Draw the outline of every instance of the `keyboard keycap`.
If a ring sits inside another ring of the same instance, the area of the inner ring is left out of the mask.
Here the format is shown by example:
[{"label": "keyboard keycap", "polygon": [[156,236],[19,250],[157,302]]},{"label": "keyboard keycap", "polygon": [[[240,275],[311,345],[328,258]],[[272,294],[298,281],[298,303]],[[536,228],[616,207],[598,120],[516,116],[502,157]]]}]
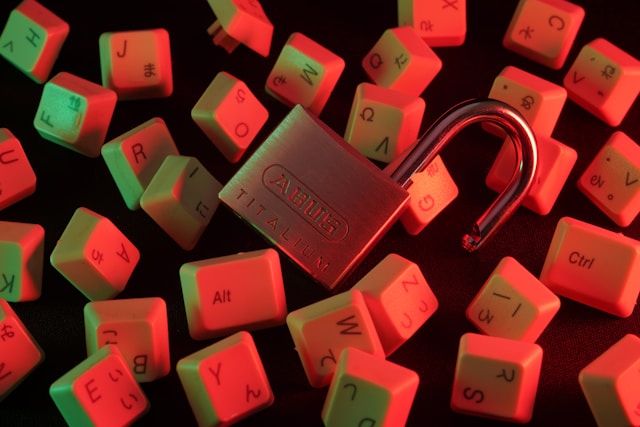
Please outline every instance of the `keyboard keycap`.
[{"label": "keyboard keycap", "polygon": [[579,383],[596,422],[600,426],[635,426],[640,424],[640,338],[633,334],[626,334],[580,371],[579,376]]},{"label": "keyboard keycap", "polygon": [[623,227],[629,226],[637,216],[640,211],[640,147],[628,135],[621,131],[617,131],[612,134],[587,167],[578,180],[578,188],[600,209],[617,224]]},{"label": "keyboard keycap", "polygon": [[194,106],[191,111],[191,117],[198,126],[221,152],[229,162],[234,163],[238,162],[266,122],[269,115],[268,111],[260,101],[247,86],[244,82],[228,73],[223,71],[218,73]]},{"label": "keyboard keycap", "polygon": [[461,336],[457,358],[451,400],[451,407],[453,411],[469,415],[518,423],[528,423],[532,417],[539,381],[543,355],[543,349],[538,344],[480,334],[466,333]]},{"label": "keyboard keycap", "polygon": [[529,59],[556,70],[562,68],[571,49],[584,19],[585,13],[584,9],[576,4],[563,0],[520,0],[518,3],[502,41],[504,47]]},{"label": "keyboard keycap", "polygon": [[441,212],[457,197],[459,192],[456,184],[453,180],[440,156],[438,154],[427,167],[420,172],[413,175],[412,179],[412,183],[407,190],[411,197],[404,212],[401,215],[399,220],[406,232],[412,235],[417,235]]},{"label": "keyboard keycap", "polygon": [[[493,84],[488,97],[502,101],[513,106],[524,116],[534,132],[536,136],[551,136],[567,99],[567,92],[565,88],[514,66],[506,66],[494,80]],[[483,121],[482,127],[493,134],[502,137],[506,137],[505,131],[496,125]]]},{"label": "keyboard keycap", "polygon": [[164,160],[169,155],[179,155],[178,149],[164,120],[156,116],[104,144],[101,149],[101,154],[129,210],[136,210],[140,208],[140,199],[146,188]]},{"label": "keyboard keycap", "polygon": [[141,208],[184,250],[189,250],[193,249],[204,232],[219,204],[218,193],[223,187],[195,157],[178,155],[167,155],[142,195],[140,201]]},{"label": "keyboard keycap", "polygon": [[284,324],[287,310],[281,267],[278,253],[270,248],[186,263],[181,266],[179,272],[189,331],[192,338],[199,340],[221,337],[243,330],[250,331]]},{"label": "keyboard keycap", "polygon": [[357,86],[347,123],[344,139],[357,149],[361,153],[371,159],[387,163],[394,159],[407,149],[418,137],[426,105],[423,98],[365,82]]},{"label": "keyboard keycap", "polygon": [[119,100],[164,98],[170,96],[173,91],[173,77],[170,40],[169,33],[163,28],[152,29],[102,33],[99,38],[99,49],[102,85],[115,91]]},{"label": "keyboard keycap", "polygon": [[33,169],[19,139],[7,128],[0,128],[0,210],[12,205],[17,202],[33,194],[36,189],[37,178]]},{"label": "keyboard keycap", "polygon": [[266,92],[284,104],[291,107],[298,103],[317,115],[321,113],[336,85],[345,67],[345,61],[339,56],[302,33],[295,32],[290,35],[282,49],[267,79],[265,87]]},{"label": "keyboard keycap", "polygon": [[325,427],[342,426],[404,426],[408,418],[417,390],[420,378],[416,372],[405,367],[353,347],[347,347],[340,354],[335,373],[329,386],[321,414]]},{"label": "keyboard keycap", "polygon": [[10,302],[33,301],[38,299],[41,295],[44,260],[44,229],[41,225],[6,221],[0,221],[0,297]]},{"label": "keyboard keycap", "polygon": [[8,302],[0,298],[0,402],[19,386],[34,369],[41,364],[45,356],[44,352]]},{"label": "keyboard keycap", "polygon": [[547,253],[539,280],[555,293],[581,303],[623,318],[631,315],[636,304],[640,290],[640,241],[606,229],[569,217],[564,217],[559,220]]},{"label": "keyboard keycap", "polygon": [[467,31],[466,6],[466,0],[445,0],[431,1],[409,0],[397,0],[398,26],[412,26],[427,44],[432,47],[442,47],[459,46],[464,43]]},{"label": "keyboard keycap", "polygon": [[535,342],[546,328],[561,307],[560,299],[514,258],[507,256],[500,261],[467,308],[466,313],[466,318],[484,334],[529,342]]},{"label": "keyboard keycap", "polygon": [[274,28],[264,11],[260,3],[256,0],[207,0],[217,19],[207,30],[213,39],[213,43],[224,48],[228,53],[232,53],[239,44],[243,44],[264,57],[268,57],[270,50]]},{"label": "keyboard keycap", "polygon": [[114,345],[106,345],[79,363],[52,383],[49,389],[50,396],[68,425],[72,427],[77,426],[129,426],[142,417],[150,409],[150,403],[141,387],[136,381],[118,347]]},{"label": "keyboard keycap", "polygon": [[583,46],[563,80],[563,84],[568,93],[568,98],[599,119],[611,126],[618,126],[624,118],[640,92],[640,61],[607,40],[602,38],[598,38]]},{"label": "keyboard keycap", "polygon": [[150,382],[166,376],[170,370],[170,354],[168,324],[166,304],[162,298],[155,297],[116,299],[104,301],[93,301],[86,304],[83,311],[87,352],[89,356],[108,344],[117,345],[137,382]]},{"label": "keyboard keycap", "polygon": [[253,338],[249,332],[239,331],[177,361],[176,369],[183,388],[197,422],[199,426],[229,426],[267,408],[274,403],[274,395]]},{"label": "keyboard keycap", "polygon": [[33,123],[35,128],[42,138],[91,158],[98,157],[106,136],[117,101],[117,96],[114,91],[67,72],[60,72],[45,84]]},{"label": "keyboard keycap", "polygon": [[381,86],[419,97],[429,84],[442,69],[442,61],[426,42],[419,35],[412,26],[403,26],[386,29],[362,60],[361,64],[370,81]]},{"label": "keyboard keycap", "polygon": [[47,80],[70,31],[69,24],[37,1],[31,0],[24,0],[11,12],[0,37],[0,55],[37,83],[43,83]]},{"label": "keyboard keycap", "polygon": [[91,301],[111,299],[123,291],[140,258],[140,254],[136,246],[107,218],[84,207],[76,209],[53,250],[50,256],[51,265]]},{"label": "keyboard keycap", "polygon": [[317,388],[325,387],[330,383],[342,350],[347,347],[355,347],[381,358],[385,358],[385,352],[368,309],[361,291],[353,289],[326,298],[293,311],[287,315],[286,322],[292,337],[306,375],[311,386]]},{"label": "keyboard keycap", "polygon": [[[537,135],[538,151],[538,166],[534,177],[534,181],[530,190],[524,198],[523,206],[540,215],[547,215],[551,211],[564,187],[577,160],[577,152],[572,148],[549,136]],[[516,167],[515,150],[511,139],[506,137],[485,179],[487,187],[497,192],[502,192],[512,177]]]},{"label": "keyboard keycap", "polygon": [[438,301],[417,264],[399,255],[391,253],[384,258],[351,288],[361,291],[368,309],[370,313],[387,357],[414,335],[417,330],[434,314],[438,307]]}]

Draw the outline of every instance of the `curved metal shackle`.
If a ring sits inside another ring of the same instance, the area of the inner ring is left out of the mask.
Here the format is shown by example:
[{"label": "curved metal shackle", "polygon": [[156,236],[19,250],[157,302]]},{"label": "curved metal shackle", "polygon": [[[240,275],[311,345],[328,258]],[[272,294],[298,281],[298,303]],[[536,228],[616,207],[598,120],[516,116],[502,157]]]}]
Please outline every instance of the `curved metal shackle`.
[{"label": "curved metal shackle", "polygon": [[526,120],[516,109],[501,101],[485,98],[468,100],[456,105],[443,114],[412,147],[391,173],[391,178],[405,188],[409,185],[414,174],[423,170],[440,152],[445,145],[452,140],[455,135],[468,125],[478,122],[491,122],[501,127],[513,141],[516,154],[516,165],[513,175],[505,188],[491,205],[475,222],[471,233],[463,236],[462,245],[468,252],[474,252],[506,222],[522,202],[532,186],[538,162],[537,144],[533,133]]}]

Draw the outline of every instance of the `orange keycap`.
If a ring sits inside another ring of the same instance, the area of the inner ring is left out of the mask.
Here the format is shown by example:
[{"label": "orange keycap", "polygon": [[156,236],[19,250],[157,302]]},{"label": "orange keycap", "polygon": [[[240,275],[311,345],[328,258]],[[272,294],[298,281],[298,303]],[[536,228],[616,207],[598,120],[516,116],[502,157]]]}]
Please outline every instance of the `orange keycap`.
[{"label": "orange keycap", "polygon": [[250,331],[284,324],[287,311],[279,254],[273,249],[259,250],[186,263],[182,265],[179,271],[184,302],[189,330],[191,337],[198,340],[210,339],[227,335],[242,330]]},{"label": "orange keycap", "polygon": [[442,61],[411,25],[386,29],[382,35],[362,60],[361,64],[369,79],[375,84],[409,94],[419,96],[440,71],[442,67]]},{"label": "orange keycap", "polygon": [[225,72],[219,72],[201,96],[191,111],[191,117],[198,126],[221,152],[229,162],[234,163],[238,162],[267,120],[269,115],[268,111],[247,86],[244,82]]},{"label": "orange keycap", "polygon": [[640,425],[640,338],[633,334],[626,334],[602,353],[594,360],[582,369],[579,374],[579,383],[595,420],[599,426],[635,426]]},{"label": "orange keycap", "polygon": [[624,118],[640,92],[640,60],[633,57],[604,38],[598,38],[583,46],[563,80],[563,84],[568,93],[568,98],[590,113],[611,126],[618,126]]},{"label": "orange keycap", "polygon": [[585,16],[585,12],[583,8],[571,2],[563,0],[520,0],[515,10],[502,42],[504,47],[523,56],[553,69],[560,69],[564,64],[574,42]]},{"label": "orange keycap", "polygon": [[459,46],[463,44],[466,38],[467,26],[466,13],[467,15],[466,0],[445,0],[431,1],[409,0],[397,0],[398,26],[412,26],[427,44],[432,47]]},{"label": "orange keycap", "polygon": [[450,404],[452,409],[457,412],[475,416],[519,423],[528,423],[532,417],[539,381],[543,355],[543,349],[538,344],[485,335],[466,332],[460,339]]},{"label": "orange keycap", "polygon": [[[541,215],[547,215],[553,208],[577,160],[577,152],[572,148],[548,136],[538,135],[536,139],[538,144],[538,165],[532,186],[523,201],[523,206]],[[485,179],[486,185],[491,189],[497,192],[502,192],[510,180],[515,170],[516,163],[514,146],[511,138],[506,138],[501,147]]]},{"label": "orange keycap", "polygon": [[405,367],[353,347],[347,347],[340,354],[335,373],[329,386],[321,414],[325,426],[404,426],[408,418],[417,390],[420,378],[416,372]]},{"label": "orange keycap", "polygon": [[560,299],[514,258],[507,256],[500,261],[467,308],[466,313],[467,319],[482,332],[489,335],[530,342],[535,342],[549,324],[560,308]]},{"label": "orange keycap", "polygon": [[627,135],[621,131],[615,131],[609,138],[590,163],[578,180],[578,188],[599,208],[618,225],[625,227],[632,223],[640,211],[640,147]]},{"label": "orange keycap", "polygon": [[44,229],[41,225],[6,221],[0,221],[0,297],[10,302],[31,301],[38,299],[41,295],[44,260]]},{"label": "orange keycap", "polygon": [[636,305],[640,289],[640,241],[606,229],[569,217],[564,217],[559,220],[550,244],[540,276],[540,281],[557,294],[620,317],[627,317],[631,315]]},{"label": "orange keycap", "polygon": [[0,402],[21,384],[25,379],[44,359],[44,352],[35,340],[7,301],[0,298]]},{"label": "orange keycap", "polygon": [[417,235],[441,212],[457,197],[459,192],[456,184],[453,180],[440,156],[438,154],[426,168],[412,176],[412,183],[408,189],[411,197],[404,212],[402,214],[399,219],[406,232],[412,235]]},{"label": "orange keycap", "polygon": [[140,258],[140,254],[135,245],[107,218],[84,207],[76,208],[74,213],[57,242],[50,256],[51,265],[90,300],[103,300],[113,298],[123,291]]},{"label": "orange keycap", "polygon": [[291,312],[286,316],[286,322],[308,380],[312,387],[320,388],[326,386],[330,383],[342,350],[347,347],[355,347],[381,358],[385,358],[385,352],[368,309],[361,291],[353,289],[326,298]]},{"label": "orange keycap", "polygon": [[345,67],[345,60],[334,53],[298,31],[290,35],[282,49],[267,79],[265,87],[266,92],[286,105],[292,107],[298,103],[317,115],[321,113],[336,85]]},{"label": "orange keycap", "polygon": [[271,406],[274,401],[274,395],[252,336],[247,331],[239,331],[179,360],[176,366],[177,373],[194,415],[199,426],[229,426]]},{"label": "orange keycap", "polygon": [[29,196],[35,192],[37,179],[34,171],[20,142],[8,128],[0,128],[0,210],[5,208]]},{"label": "orange keycap", "polygon": [[69,426],[93,426],[97,427],[122,426],[129,426],[142,417],[150,408],[150,404],[146,396],[127,365],[123,356],[118,347],[114,345],[106,345],[75,366],[51,384],[49,391],[50,396]]},{"label": "orange keycap", "polygon": [[273,25],[266,15],[260,3],[256,0],[208,0],[209,5],[218,19],[206,30],[212,36],[214,44],[222,47],[229,53],[233,52],[237,46],[241,43],[253,50],[265,58],[269,55],[273,33]]},{"label": "orange keycap", "polygon": [[438,301],[422,273],[418,265],[396,254],[389,254],[351,288],[361,291],[387,356],[391,354],[406,341],[434,314],[438,307]]},{"label": "orange keycap", "polygon": [[54,64],[57,59],[69,33],[70,28],[68,23],[35,0],[24,0],[11,12],[0,37],[0,55],[37,83],[43,83],[48,79]]},{"label": "orange keycap", "polygon": [[106,136],[117,101],[117,94],[112,90],[67,72],[60,72],[45,84],[33,123],[35,128],[42,138],[84,155],[91,158],[98,157]]},{"label": "orange keycap", "polygon": [[[562,87],[516,67],[506,66],[494,80],[493,84],[488,97],[502,101],[515,107],[525,118],[537,136],[551,136],[567,98],[567,90]],[[505,131],[496,125],[484,122],[482,128],[500,137],[506,137]]]},{"label": "orange keycap", "polygon": [[169,33],[163,27],[154,29],[103,33],[99,39],[99,50],[102,81],[102,85],[115,91],[119,100],[162,98],[170,96],[173,91],[173,79],[171,53]]},{"label": "orange keycap", "polygon": [[110,344],[117,345],[135,378],[139,382],[150,382],[165,376],[170,372],[170,355],[168,325],[166,303],[162,298],[156,297],[117,299],[104,301],[94,301],[86,304],[83,309],[87,354],[91,355],[104,346]]},{"label": "orange keycap", "polygon": [[361,153],[367,157],[382,162],[389,162],[406,150],[418,137],[426,105],[423,98],[365,82],[358,85],[355,92],[345,132],[344,139],[357,149]]},{"label": "orange keycap", "polygon": [[184,250],[190,250],[194,248],[207,227],[219,204],[218,193],[223,186],[217,180],[195,157],[178,155],[168,155],[161,164],[142,195],[140,201],[141,208]]},{"label": "orange keycap", "polygon": [[102,156],[129,210],[136,210],[140,208],[140,199],[144,191],[164,160],[169,155],[179,155],[178,149],[163,119],[158,117],[152,118],[104,144],[101,149]]}]

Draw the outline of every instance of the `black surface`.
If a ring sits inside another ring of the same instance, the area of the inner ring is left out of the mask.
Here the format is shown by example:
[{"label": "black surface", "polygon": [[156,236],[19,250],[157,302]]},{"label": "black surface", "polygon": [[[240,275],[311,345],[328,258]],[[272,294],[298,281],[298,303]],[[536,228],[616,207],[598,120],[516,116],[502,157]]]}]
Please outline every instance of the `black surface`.
[{"label": "black surface", "polygon": [[[0,61],[0,127],[7,127],[20,139],[39,179],[35,194],[0,212],[0,220],[39,223],[45,228],[45,266],[42,297],[37,301],[11,304],[43,348],[47,360],[0,404],[0,425],[7,426],[65,425],[47,391],[50,384],[86,357],[82,308],[88,300],[47,263],[49,254],[76,207],[83,206],[110,218],[141,251],[141,260],[120,298],[158,296],[167,301],[170,332],[172,371],[167,377],[142,385],[152,407],[137,425],[192,425],[196,424],[174,369],[176,361],[214,341],[193,341],[188,334],[178,274],[182,263],[267,247],[263,240],[225,208],[219,208],[194,251],[183,251],[142,211],[128,211],[102,159],[89,159],[40,138],[32,125],[42,88],[4,60]],[[162,27],[170,31],[175,90],[169,99],[118,102],[107,136],[108,140],[155,116],[165,120],[182,154],[195,156],[224,184],[241,164],[228,164],[191,119],[190,110],[218,71],[227,71],[244,81],[267,107],[271,117],[249,151],[253,150],[289,110],[264,91],[265,80],[284,42],[293,31],[301,31],[346,60],[346,68],[320,117],[336,131],[343,134],[356,85],[367,80],[359,62],[387,28],[397,26],[396,1],[264,1],[263,7],[276,28],[270,56],[265,59],[242,45],[231,54],[212,44],[205,30],[216,19],[206,1],[168,2],[115,0],[106,2],[42,0],[42,4],[70,23],[71,31],[51,75],[63,70],[100,83],[98,37],[102,32]],[[443,158],[461,194],[418,238],[407,235],[399,224],[390,231],[350,279],[351,284],[391,251],[417,262],[440,302],[438,312],[389,359],[418,372],[421,380],[408,425],[500,425],[506,423],[452,413],[449,405],[458,341],[462,333],[476,330],[465,318],[464,310],[500,259],[510,254],[538,276],[558,218],[567,215],[640,239],[640,220],[621,230],[577,190],[576,181],[613,130],[624,130],[634,141],[640,141],[640,105],[637,101],[620,126],[611,128],[568,100],[552,136],[578,151],[578,160],[551,213],[542,217],[522,207],[488,245],[471,256],[460,247],[460,237],[496,195],[484,186],[484,178],[501,142],[476,129],[469,129],[443,151]],[[464,46],[434,49],[444,62],[442,70],[422,95],[427,104],[422,130],[453,104],[469,98],[488,95],[492,82],[504,66],[513,64],[559,85],[580,48],[595,37],[604,37],[636,58],[640,58],[637,2],[580,1],[587,14],[564,68],[554,71],[504,49],[500,43],[516,4],[513,0],[468,1],[468,34]],[[591,426],[595,424],[577,381],[578,371],[626,333],[640,334],[640,317],[637,308],[629,318],[622,319],[563,298],[561,309],[538,341],[545,353],[532,426],[569,425]],[[275,404],[238,425],[322,425],[320,412],[327,390],[310,388],[285,325],[253,333],[275,395]],[[289,311],[328,296],[326,292],[282,259]],[[4,22],[18,0],[0,2],[0,22]]]}]

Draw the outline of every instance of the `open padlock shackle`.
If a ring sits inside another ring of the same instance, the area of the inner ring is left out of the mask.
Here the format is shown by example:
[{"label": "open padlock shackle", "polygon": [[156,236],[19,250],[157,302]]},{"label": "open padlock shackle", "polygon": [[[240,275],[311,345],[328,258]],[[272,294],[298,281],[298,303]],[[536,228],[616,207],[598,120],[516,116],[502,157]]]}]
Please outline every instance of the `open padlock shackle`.
[{"label": "open padlock shackle", "polygon": [[537,145],[535,137],[525,118],[514,108],[503,102],[492,99],[471,99],[454,106],[439,118],[416,143],[391,174],[392,179],[406,188],[413,174],[422,170],[431,162],[457,133],[470,124],[478,122],[491,122],[501,127],[512,141],[515,149],[516,167],[508,184],[486,211],[476,220],[471,233],[463,236],[462,245],[470,253],[477,249],[505,223],[518,207],[528,192],[533,182],[538,160]]}]

